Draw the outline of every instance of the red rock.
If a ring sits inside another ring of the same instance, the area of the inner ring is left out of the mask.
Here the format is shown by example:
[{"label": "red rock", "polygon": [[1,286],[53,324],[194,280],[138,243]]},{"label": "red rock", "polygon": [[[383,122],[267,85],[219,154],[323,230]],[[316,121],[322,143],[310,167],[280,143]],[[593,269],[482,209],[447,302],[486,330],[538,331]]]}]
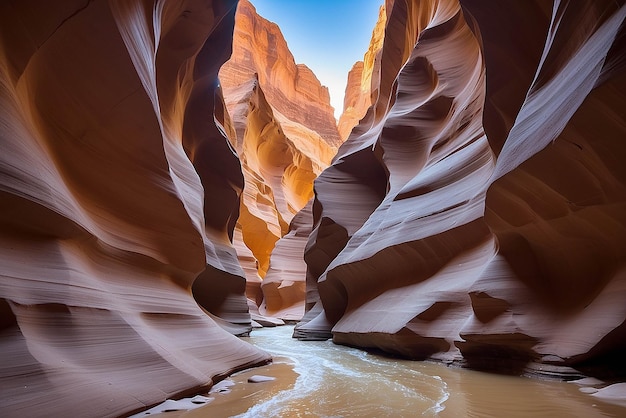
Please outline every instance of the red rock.
[{"label": "red rock", "polygon": [[625,156],[623,115],[624,77],[622,29],[626,8],[609,1],[573,5],[556,1],[553,11],[540,2],[484,2],[468,0],[439,2],[396,1],[390,4],[381,55],[380,77],[372,82],[378,91],[372,106],[341,147],[332,165],[315,180],[314,227],[306,251],[309,293],[320,298],[307,303],[308,310],[294,335],[307,338],[332,334],[335,342],[377,348],[410,357],[461,360],[478,369],[494,363],[499,371],[522,372],[533,360],[563,367],[555,372],[567,373],[566,365],[583,368],[585,361],[600,360],[624,349],[626,230],[626,176],[622,162]]},{"label": "red rock", "polygon": [[309,68],[302,64],[296,64],[278,26],[259,16],[254,7],[248,0],[240,0],[234,34],[232,58],[221,68],[220,75],[221,84],[227,89],[238,86],[256,77],[273,111],[279,113],[289,120],[297,123],[319,134],[330,146],[338,146],[340,141],[327,87],[323,86]]},{"label": "red rock", "polygon": [[220,126],[227,123],[216,82],[217,71],[229,54],[235,3],[230,1],[159,2],[159,8],[140,1],[103,2],[3,2],[0,6],[0,195],[0,310],[2,314],[1,360],[3,414],[15,416],[55,415],[60,416],[117,416],[156,403],[187,389],[211,384],[214,377],[269,360],[269,355],[223,331],[193,300],[190,289],[194,280],[215,289],[228,288],[230,284],[216,282],[217,277],[243,283],[243,274],[230,239],[235,224],[243,182],[240,166]]},{"label": "red rock", "polygon": [[353,127],[358,124],[360,120],[366,113],[368,109],[376,98],[377,90],[377,84],[380,72],[381,58],[381,50],[383,42],[387,16],[386,15],[387,10],[384,4],[380,7],[378,19],[374,28],[368,49],[365,54],[363,61],[358,61],[349,72],[345,91],[343,111],[338,122],[338,128],[340,137],[344,140],[348,137]]},{"label": "red rock", "polygon": [[[233,56],[220,70],[220,77],[228,110],[233,125],[232,142],[242,164],[245,183],[234,243],[247,276],[247,296],[258,303],[262,313],[293,321],[302,318],[305,289],[305,266],[302,260],[306,239],[300,226],[298,236],[290,232],[289,223],[313,196],[313,180],[330,162],[336,151],[339,140],[328,92],[305,65],[296,64],[278,27],[257,14],[253,6],[247,1],[241,1],[238,8],[233,38]],[[272,252],[279,239],[287,234],[276,252]]]},{"label": "red rock", "polygon": [[312,224],[312,199],[308,205],[299,212],[293,219],[290,225],[288,233],[278,240],[272,252],[268,271],[261,285],[264,296],[263,302],[260,306],[260,311],[265,315],[274,316],[289,321],[299,321],[303,317],[305,309],[306,279],[306,265],[304,261],[305,248]]}]

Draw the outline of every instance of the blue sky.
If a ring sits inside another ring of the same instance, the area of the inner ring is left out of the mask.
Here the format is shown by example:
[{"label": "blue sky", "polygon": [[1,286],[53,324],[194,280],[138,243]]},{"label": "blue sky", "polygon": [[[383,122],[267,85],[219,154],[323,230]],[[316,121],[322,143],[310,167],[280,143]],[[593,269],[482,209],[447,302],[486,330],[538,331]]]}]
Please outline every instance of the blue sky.
[{"label": "blue sky", "polygon": [[257,10],[258,14],[269,20],[278,24],[297,63],[306,64],[316,75],[322,84],[330,88],[331,104],[335,109],[335,115],[338,119],[343,107],[343,98],[348,72],[356,61],[362,60],[370,41],[372,31],[377,20],[379,8],[385,0],[250,0]]}]

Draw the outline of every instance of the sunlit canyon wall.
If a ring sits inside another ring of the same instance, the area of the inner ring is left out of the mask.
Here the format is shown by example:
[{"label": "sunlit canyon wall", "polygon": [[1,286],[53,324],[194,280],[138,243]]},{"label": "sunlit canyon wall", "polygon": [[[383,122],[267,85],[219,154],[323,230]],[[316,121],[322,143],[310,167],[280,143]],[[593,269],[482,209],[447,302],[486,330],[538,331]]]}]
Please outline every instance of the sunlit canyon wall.
[{"label": "sunlit canyon wall", "polygon": [[387,13],[385,4],[380,6],[378,18],[372,33],[369,46],[365,53],[362,61],[356,62],[348,73],[344,99],[343,110],[338,121],[338,130],[343,143],[352,130],[365,115],[368,109],[372,104],[376,97],[382,56],[381,51],[385,32]]},{"label": "sunlit canyon wall", "polygon": [[[360,71],[357,64],[348,85],[345,114],[337,132],[325,91],[306,67],[294,64],[273,27],[251,17],[246,33],[259,47],[244,54],[229,81],[228,64],[222,71],[226,102],[222,100],[216,72],[232,53],[237,60],[236,1],[170,1],[102,0],[89,2],[0,1],[0,407],[5,415],[117,416],[211,382],[233,370],[267,361],[269,356],[229,335],[249,330],[245,285],[265,275],[263,295],[253,283],[246,291],[263,313],[292,319],[300,308],[303,274],[306,268],[308,314],[295,333],[301,338],[333,338],[340,343],[380,349],[409,357],[461,361],[472,367],[521,370],[535,361],[544,373],[566,374],[565,365],[584,369],[599,360],[619,366],[626,341],[626,211],[624,30],[624,1],[555,2],[533,1],[387,1]],[[362,117],[328,170],[315,183],[316,200],[307,182],[324,169],[341,140]],[[254,10],[242,0],[242,10]],[[305,262],[293,256],[305,252]]]},{"label": "sunlit canyon wall", "polygon": [[314,227],[306,249],[308,310],[294,335],[303,339],[332,337],[336,343],[375,348],[416,359],[433,358],[485,369],[563,375],[573,372],[571,366],[594,373],[590,365],[623,370],[626,339],[626,141],[625,104],[626,88],[624,20],[626,13],[624,2],[604,1],[569,2],[448,0],[427,2],[397,0],[386,2],[386,24],[378,71],[374,71],[371,86],[372,106],[339,150],[331,165],[315,182]]},{"label": "sunlit canyon wall", "polygon": [[[244,274],[230,240],[237,219],[244,180],[238,158],[225,135],[225,111],[217,81],[217,71],[230,55],[236,1],[157,1],[113,0],[87,2],[69,1],[57,2],[5,1],[0,3],[0,348],[0,410],[5,416],[115,416],[161,401],[178,392],[210,384],[216,377],[269,360],[269,356],[226,332],[193,301],[191,283],[224,283],[243,281]],[[235,321],[249,327],[250,317],[242,314]]]},{"label": "sunlit canyon wall", "polygon": [[327,87],[323,87],[308,67],[296,63],[278,26],[259,16],[249,0],[241,0],[238,7],[233,39],[233,54],[219,72],[226,104],[235,130],[231,137],[241,162],[245,183],[241,204],[240,216],[235,229],[235,245],[247,278],[247,294],[253,318],[266,325],[271,325],[271,319],[255,315],[257,307],[263,315],[291,321],[299,320],[304,313],[305,275],[306,267],[302,258],[312,222],[309,209],[289,227],[296,213],[302,209],[313,196],[313,181],[330,162],[340,142]]}]

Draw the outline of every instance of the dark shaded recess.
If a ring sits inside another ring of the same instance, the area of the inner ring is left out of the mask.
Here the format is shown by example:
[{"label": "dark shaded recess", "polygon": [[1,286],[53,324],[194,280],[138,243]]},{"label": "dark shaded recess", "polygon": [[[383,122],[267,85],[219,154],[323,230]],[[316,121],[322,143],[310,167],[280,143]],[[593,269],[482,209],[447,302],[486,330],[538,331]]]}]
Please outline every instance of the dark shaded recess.
[{"label": "dark shaded recess", "polygon": [[0,191],[0,230],[3,235],[14,235],[22,239],[27,236],[30,239],[40,238],[44,239],[49,238],[70,239],[85,234],[84,229],[74,222],[55,211],[33,201],[8,192]]},{"label": "dark shaded recess", "polygon": [[588,3],[578,3],[562,2],[556,12],[559,18],[558,29],[545,60],[549,65],[543,65],[537,76],[534,90],[540,89],[546,83],[556,78],[557,73],[561,70],[570,59],[572,52],[578,50],[583,38],[578,34],[582,32],[589,36],[597,30],[609,17],[613,16],[621,6],[614,0],[596,0]]},{"label": "dark shaded recess", "polygon": [[486,323],[501,315],[510,308],[510,304],[505,300],[493,297],[485,292],[470,292],[469,294],[474,314],[479,321]]},{"label": "dark shaded recess", "polygon": [[217,75],[220,67],[218,64],[226,61],[232,52],[233,21],[236,8],[233,2],[228,12],[221,22],[211,33],[202,47],[196,58],[194,70],[194,86],[185,110],[183,133],[183,146],[201,180],[204,190],[204,212],[206,225],[220,231],[226,231],[232,242],[233,231],[239,214],[239,197],[244,185],[244,180],[239,159],[223,132],[218,129],[214,122],[215,109],[221,110],[222,106],[216,106],[216,101],[221,100],[221,92]]},{"label": "dark shaded recess", "polygon": [[590,350],[587,353],[568,359],[566,363],[582,372],[586,375],[593,376],[605,381],[614,382],[622,382],[626,380],[626,358],[623,353],[626,353],[626,320],[610,332],[604,337]]},{"label": "dark shaded recess", "polygon": [[[309,240],[309,244],[313,243],[312,247],[307,246],[304,255],[304,259],[307,265],[306,279],[307,293],[307,298],[305,308],[305,312],[309,312],[318,301],[323,302],[325,310],[328,306],[332,314],[337,303],[334,297],[331,302],[322,300],[319,293],[318,280],[328,266],[337,255],[345,246],[349,239],[349,237],[345,228],[335,223],[329,218],[323,217],[317,228],[313,232]],[[340,302],[338,306],[345,306],[345,302],[347,295],[344,289],[337,289]],[[334,322],[339,319],[341,315],[335,318]],[[305,321],[306,317],[302,319]]]},{"label": "dark shaded recess", "polygon": [[[321,300],[317,281],[330,264],[344,248],[350,238],[348,231],[341,223],[341,219],[335,220],[325,215],[323,204],[324,189],[330,184],[342,183],[356,185],[358,193],[353,196],[347,196],[343,204],[347,207],[342,211],[348,216],[359,217],[358,222],[363,224],[384,198],[387,191],[389,174],[382,162],[382,148],[366,148],[339,159],[316,180],[314,190],[316,194],[312,209],[314,227],[308,241],[304,254],[304,259],[307,265],[306,280],[306,295],[305,314],[299,325],[306,324],[327,308],[331,308],[331,315],[335,322],[340,318],[346,305],[347,293],[340,283],[329,300]],[[293,337],[301,339],[330,339],[330,326],[326,332],[303,330],[296,327]],[[359,208],[354,208],[354,201],[351,197],[359,200]]]},{"label": "dark shaded recess", "polygon": [[[388,172],[382,161],[382,151],[378,146],[373,149],[369,148],[362,149],[356,152],[340,158],[339,160],[333,162],[333,165],[323,172],[321,176],[323,178],[336,176],[338,178],[346,177],[356,179],[355,184],[364,185],[371,189],[372,196],[374,196],[377,203],[371,207],[371,213],[384,198],[387,192]],[[313,215],[315,224],[318,218],[316,209],[323,209],[314,207]],[[345,204],[349,206],[354,202],[346,201]]]},{"label": "dark shaded recess", "polygon": [[[282,306],[289,306],[297,304],[301,301],[300,295],[304,293],[304,287],[305,283],[299,282],[289,287],[300,290],[298,293],[293,292],[283,292],[281,287],[283,283],[279,282],[271,282],[263,284],[263,292],[273,296],[266,297],[256,304],[259,306],[264,302],[269,308],[274,309],[280,308]],[[290,321],[293,323],[298,321]],[[283,320],[287,323],[288,321]]]},{"label": "dark shaded recess", "polygon": [[366,350],[376,354],[388,357],[397,357],[415,360],[424,360],[439,352],[446,352],[450,349],[450,345],[444,338],[428,337],[424,337],[417,334],[406,328],[404,328],[394,334],[389,334],[376,332],[372,332],[364,334],[360,333],[333,333],[333,343],[340,344]]},{"label": "dark shaded recess", "polygon": [[572,266],[565,270],[558,270],[562,265],[563,259],[553,258],[551,254],[546,252],[542,243],[515,231],[497,232],[498,241],[500,245],[500,253],[514,271],[517,278],[532,290],[535,297],[542,302],[544,307],[556,313],[565,313],[578,311],[593,301],[611,277],[611,267],[615,263],[610,254],[604,255],[591,253],[584,257],[579,257],[572,261]]},{"label": "dark shaded recess", "polygon": [[[380,160],[380,151],[367,148],[345,157],[337,161],[322,174],[320,180],[316,180],[316,186],[322,189],[326,187],[325,178],[330,178],[332,183],[346,179],[346,182],[365,186],[370,189],[368,198],[361,200],[358,212],[367,215],[358,221],[364,223],[369,216],[383,200],[387,191],[388,179],[388,173]],[[334,220],[324,215],[323,205],[317,197],[318,190],[315,190],[316,194],[312,210],[314,228],[309,238],[304,254],[304,259],[307,265],[307,294],[317,294],[317,281],[332,261],[343,249],[350,238],[346,229]],[[348,208],[344,211],[354,216],[358,211],[349,209],[355,203],[347,199],[343,204]],[[317,302],[307,297],[306,312]],[[366,204],[370,204],[366,209],[362,206]]]},{"label": "dark shaded recess", "polygon": [[304,255],[304,259],[307,264],[307,271],[317,280],[336,256],[345,246],[349,239],[346,229],[329,218],[323,217],[318,227],[314,232],[314,245],[306,249]]},{"label": "dark shaded recess", "polygon": [[426,29],[420,33],[418,41],[419,42],[429,41],[438,42],[443,38],[451,34],[455,31],[456,27],[459,22],[462,13],[457,13],[454,17],[443,23]]},{"label": "dark shaded recess", "polygon": [[[228,273],[218,269],[208,264],[206,269],[196,278],[192,285],[192,293],[194,298],[199,305],[211,313],[219,317],[224,318],[225,314],[233,312],[233,306],[227,306],[234,300],[241,299],[247,313],[247,303],[245,297],[245,291],[246,283],[245,278]],[[235,298],[230,298],[231,295]]]},{"label": "dark shaded recess", "polygon": [[6,299],[0,299],[0,331],[10,327],[17,326],[17,320],[11,308],[11,307]]},{"label": "dark shaded recess", "polygon": [[518,376],[523,374],[528,363],[532,362],[538,358],[537,353],[532,348],[539,342],[536,338],[520,333],[514,333],[512,334],[496,334],[486,335],[477,334],[471,335],[463,334],[459,335],[466,341],[458,341],[453,344],[460,350],[467,363],[467,367],[477,370],[501,374]]},{"label": "dark shaded recess", "polygon": [[[423,110],[430,113],[431,120],[436,120],[441,121],[442,124],[446,123],[446,119],[452,111],[454,103],[454,98],[447,96],[439,96],[423,106]],[[434,153],[453,140],[454,136],[449,136],[435,143],[431,150],[431,154]],[[459,126],[458,132],[460,132],[469,124],[466,121],[463,126]]]},{"label": "dark shaded recess", "polygon": [[[262,289],[259,283],[255,283],[251,282],[250,283],[246,282],[245,291],[246,297],[252,300],[254,300],[257,306],[261,306],[264,300],[264,294]],[[276,286],[280,285],[278,282]]]},{"label": "dark shaded recess", "polygon": [[[70,0],[62,2],[48,2],[0,1],[0,39],[20,40],[20,42],[10,42],[3,43],[3,58],[8,64],[7,68],[14,80],[21,76],[34,53],[56,34],[58,30],[73,18],[85,10],[93,2],[90,0]],[[46,16],[45,20],[32,18],[35,7],[39,16]]]},{"label": "dark shaded recess", "polygon": [[416,320],[430,322],[435,320],[439,318],[450,309],[456,305],[454,302],[446,301],[436,301],[427,309],[416,316],[411,322],[415,322]]},{"label": "dark shaded recess", "polygon": [[[327,273],[327,279],[318,285],[329,320],[336,322],[346,310],[353,310],[387,291],[421,282],[430,278],[449,261],[466,251],[481,245],[493,236],[481,218],[466,224],[423,239],[399,244],[385,248],[366,260],[338,266]],[[336,296],[339,291],[337,282],[348,288],[349,298],[344,299],[342,307],[337,299],[329,309],[326,299],[327,293]],[[344,280],[345,277],[356,278],[359,280]]]},{"label": "dark shaded recess", "polygon": [[[417,98],[424,98],[432,94],[439,82],[438,74],[427,57],[423,56],[415,56],[406,63],[401,74],[399,74],[399,79],[398,83],[403,87],[410,87],[405,90],[401,88],[396,95],[396,103],[401,103],[405,101],[411,101]],[[449,113],[449,109],[445,113],[440,111],[433,112],[436,116],[428,119],[441,119]],[[403,136],[397,137],[390,135],[389,139],[403,140]],[[423,106],[419,106],[414,110],[420,110]],[[383,136],[388,137],[384,133]],[[383,129],[390,129],[386,127]]]},{"label": "dark shaded recess", "polygon": [[[534,76],[543,50],[550,21],[551,4],[546,7],[545,2],[529,0],[525,1],[511,0],[460,0],[464,13],[472,16],[478,25],[480,32],[477,37],[482,40],[482,47],[486,68],[486,97],[483,115],[483,125],[492,149],[497,156],[502,148],[518,112],[522,105]],[[472,21],[467,15],[465,20]],[[473,25],[469,26],[474,30]]]},{"label": "dark shaded recess", "polygon": [[[383,128],[382,135],[382,144],[386,155],[392,152],[405,154],[410,153],[414,154],[419,157],[427,153],[426,141],[430,139],[433,133],[437,130],[445,123],[446,117],[450,114],[453,104],[453,98],[448,96],[439,96],[417,107],[404,116],[409,124],[394,126],[387,126]],[[442,147],[451,138],[446,138],[435,144],[430,151],[433,152]],[[400,143],[402,147],[390,148],[394,142]],[[426,60],[415,60],[413,63],[421,63]],[[402,96],[398,93],[398,102]],[[431,65],[427,61],[425,65]],[[406,143],[411,145],[409,148]]]},{"label": "dark shaded recess", "polygon": [[[606,67],[606,80],[588,95],[557,140],[493,184],[487,194],[485,219],[497,236],[500,244],[500,254],[505,257],[519,279],[529,287],[546,308],[562,312],[574,312],[586,308],[614,276],[615,268],[623,264],[626,257],[626,237],[619,232],[625,222],[623,185],[626,181],[624,134],[623,100],[626,84],[625,72],[617,73]],[[541,198],[522,202],[509,197],[528,187],[529,179],[541,188],[533,186]],[[614,44],[604,65],[619,65],[619,44]],[[623,28],[619,40],[624,55]],[[615,232],[609,232],[608,221]],[[516,217],[515,213],[523,213],[524,217]],[[575,258],[568,254],[579,254]],[[606,232],[598,233],[600,228]],[[595,230],[588,227],[594,225]]]},{"label": "dark shaded recess", "polygon": [[348,304],[348,291],[342,282],[337,280],[330,280],[326,280],[318,282],[318,290],[322,304],[323,304],[327,319],[333,324],[337,323],[346,312]]},{"label": "dark shaded recess", "polygon": [[[607,54],[602,70],[601,74],[597,82],[595,87],[599,86],[616,74],[624,74],[626,71],[626,24],[622,24],[618,33],[612,45]],[[622,4],[626,3],[622,0]]]},{"label": "dark shaded recess", "polygon": [[244,185],[244,180],[239,160],[228,148],[227,139],[221,136],[216,136],[215,139],[198,144],[194,153],[193,165],[200,178],[204,191],[204,213],[206,225],[211,227],[218,231],[226,230],[232,243],[233,233],[239,214],[239,203],[240,195]]},{"label": "dark shaded recess", "polygon": [[[626,176],[623,161],[626,156],[623,139],[623,122],[612,109],[618,107],[612,103],[621,95],[626,78],[622,74],[591,92],[587,99],[574,115],[567,128],[555,143],[545,148],[515,170],[495,182],[488,191],[486,201],[487,209],[485,219],[497,236],[500,246],[500,254],[504,256],[518,278],[528,286],[545,307],[563,312],[572,312],[582,309],[594,300],[614,275],[616,267],[622,265],[626,256],[626,237],[618,231],[625,225],[624,196],[622,184]],[[536,198],[521,201],[515,197],[532,183],[537,191]],[[569,138],[577,138],[578,146],[573,146]],[[559,167],[548,171],[547,167]],[[589,228],[590,219],[594,228]]]}]

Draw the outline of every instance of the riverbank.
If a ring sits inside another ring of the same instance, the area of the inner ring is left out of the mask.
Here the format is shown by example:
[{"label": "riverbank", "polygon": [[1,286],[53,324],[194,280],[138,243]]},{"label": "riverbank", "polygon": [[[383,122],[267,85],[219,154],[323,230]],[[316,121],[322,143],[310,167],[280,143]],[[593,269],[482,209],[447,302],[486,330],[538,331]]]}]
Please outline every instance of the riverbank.
[{"label": "riverbank", "polygon": [[[245,413],[249,409],[257,404],[265,402],[282,392],[290,390],[294,385],[298,376],[294,369],[294,363],[287,357],[275,357],[272,363],[238,372],[219,382],[207,391],[193,397],[166,401],[150,409],[131,415],[131,418],[150,417],[158,416],[170,418],[187,417],[230,417]],[[255,382],[256,377],[267,378],[262,381]],[[195,410],[200,408],[204,408],[203,412]]]}]

